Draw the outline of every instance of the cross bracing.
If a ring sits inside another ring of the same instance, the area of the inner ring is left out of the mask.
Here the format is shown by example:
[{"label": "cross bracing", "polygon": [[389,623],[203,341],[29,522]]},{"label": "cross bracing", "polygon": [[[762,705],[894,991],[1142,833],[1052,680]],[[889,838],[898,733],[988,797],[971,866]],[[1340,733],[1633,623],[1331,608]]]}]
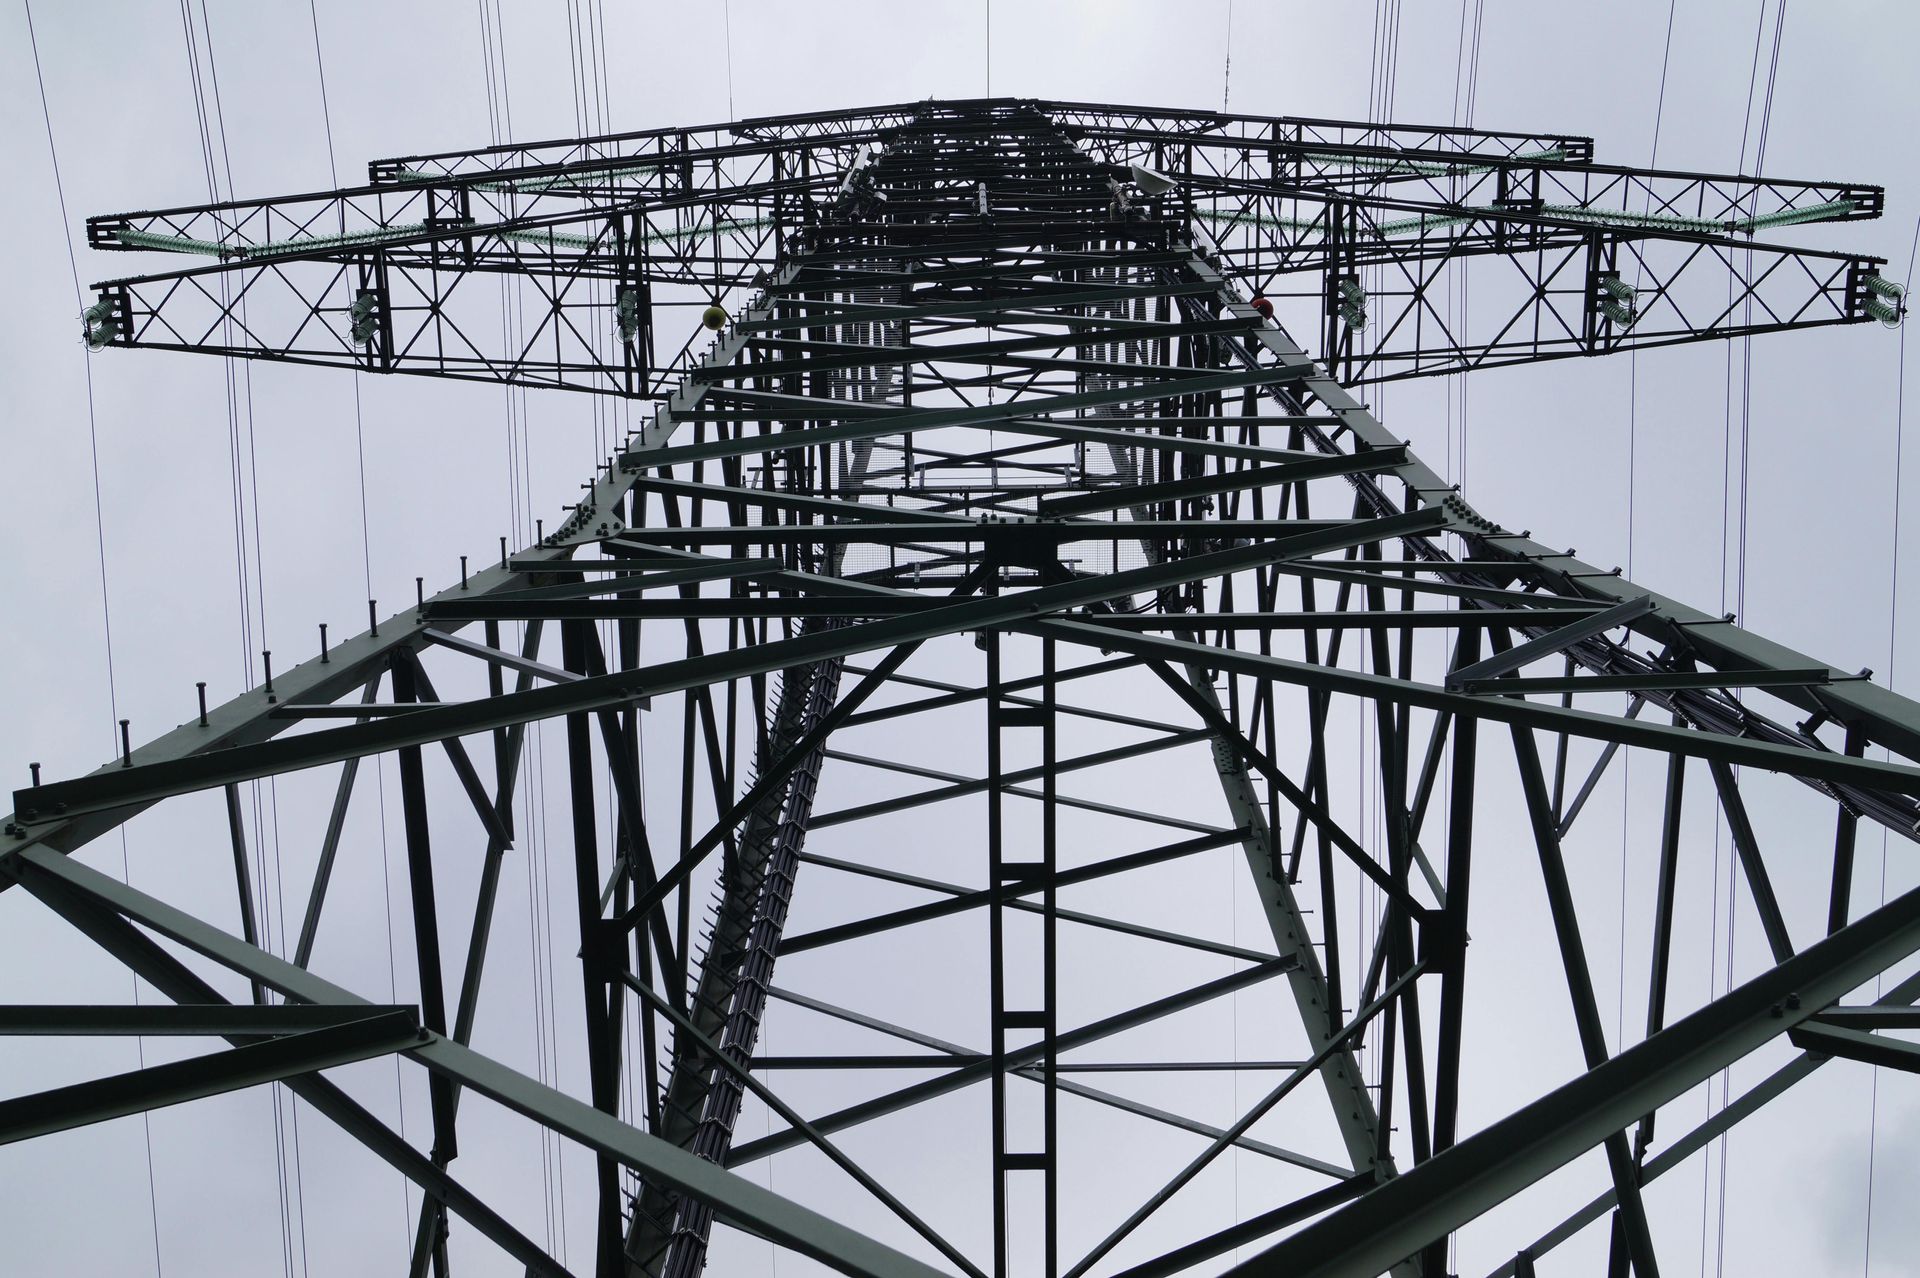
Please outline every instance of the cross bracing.
[{"label": "cross bracing", "polygon": [[[94,219],[95,246],[211,259],[101,285],[94,341],[559,388],[651,401],[652,412],[552,532],[89,775],[18,791],[3,866],[17,884],[180,1004],[177,1018],[64,1008],[12,1029],[228,1036],[201,1068],[157,1070],[13,1103],[8,1139],[276,1079],[423,1189],[412,1269],[448,1271],[468,1230],[535,1272],[565,1272],[511,1203],[487,1203],[460,1182],[462,1096],[474,1092],[593,1151],[597,1273],[697,1274],[726,1227],[759,1235],[846,1273],[1086,1274],[1247,1273],[1445,1273],[1447,1240],[1532,1184],[1584,1175],[1588,1206],[1503,1240],[1517,1273],[1597,1221],[1615,1272],[1657,1273],[1663,1172],[1833,1058],[1911,1067],[1909,979],[1862,1008],[1855,992],[1920,950],[1920,898],[1870,908],[1851,891],[1859,821],[1911,840],[1920,814],[1920,711],[1888,690],[1558,552],[1479,513],[1348,391],[1369,380],[1900,316],[1877,258],[1781,247],[1760,235],[1879,212],[1877,188],[1600,167],[1586,139],[991,99],[930,103],[378,162],[353,190]],[[263,950],[248,916],[220,925],[87,868],[85,846],[145,808],[270,777],[323,778],[345,812],[362,759],[398,757],[419,1007],[377,1006],[314,970],[341,823],[329,821],[294,962]],[[516,848],[514,789],[529,724],[559,723],[584,1022],[585,1101],[474,1050],[499,875]],[[1566,853],[1592,790],[1627,751],[1654,757],[1667,776],[1641,1033],[1609,1039],[1581,934],[1582,874]],[[1536,875],[1543,950],[1565,990],[1549,1022],[1585,1071],[1482,1122],[1462,1107],[1514,1020],[1470,1014],[1473,942],[1514,924],[1469,908],[1477,876]],[[1673,988],[1675,896],[1702,804],[1723,819],[1770,960],[1695,1007]],[[412,1146],[320,1071],[396,1052],[431,1078],[431,1140]],[[1188,1209],[1226,1157],[1260,1159],[1262,1201],[1222,1227]],[[1735,1060],[1777,1061],[1771,1077],[1702,1127],[1669,1107]],[[472,274],[510,275],[541,303],[510,347],[473,289]],[[772,1193],[739,1173],[805,1148],[836,1194]],[[1258,1047],[1221,1058],[1197,1027],[1223,1000],[1259,1009]],[[1233,874],[1251,933],[1180,890],[1205,865]],[[445,890],[449,838],[483,848],[469,924]],[[1764,817],[1784,804],[1822,812],[1830,846],[1790,844]],[[679,749],[665,804],[639,758],[667,718]],[[1434,301],[1468,261],[1479,305],[1465,322]],[[1198,1113],[1199,1079],[1235,1076],[1235,1113]],[[205,964],[245,979],[256,1007],[226,1006]],[[730,312],[706,348],[692,308]]]}]

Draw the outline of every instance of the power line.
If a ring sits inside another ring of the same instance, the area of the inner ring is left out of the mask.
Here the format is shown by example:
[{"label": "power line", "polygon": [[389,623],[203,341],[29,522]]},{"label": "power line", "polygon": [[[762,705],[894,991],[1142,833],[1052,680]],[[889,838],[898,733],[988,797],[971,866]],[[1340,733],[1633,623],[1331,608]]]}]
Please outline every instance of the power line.
[{"label": "power line", "polygon": [[[109,741],[119,720],[113,646],[109,578],[101,487],[101,470],[94,388],[90,361],[83,364],[86,393],[88,428],[104,644],[110,710]],[[55,188],[63,241],[77,304],[84,308],[85,302],[70,231],[71,224],[64,195],[64,184],[50,112],[30,0],[22,0]],[[150,1116],[143,1112],[142,1123],[155,1274],[163,1273],[150,1121]],[[124,826],[120,827],[121,881],[130,880],[130,867]],[[143,1071],[146,1067],[143,1036],[135,1036],[137,1064]],[[141,1001],[138,977],[133,980],[133,996],[136,1006]]]},{"label": "power line", "polygon": [[[1893,690],[1897,671],[1901,532],[1903,496],[1904,434],[1905,323],[1900,326],[1897,350],[1892,522],[1890,539],[1888,650],[1887,687]],[[1870,1274],[1878,1127],[1878,1087],[1882,1067],[1873,1065],[1870,1080],[1868,1174],[1863,1235],[1863,1275]],[[1911,290],[1915,260],[1920,254],[1920,218],[1916,218],[1914,234],[1910,242],[1909,264],[1903,284],[1903,296]],[[1881,836],[1881,861],[1879,877],[1879,900],[1884,906],[1887,894],[1888,843],[1884,827]],[[1882,979],[1875,976],[1876,1001],[1882,990]]]},{"label": "power line", "polygon": [[1222,110],[1225,114],[1230,108],[1231,51],[1232,47],[1234,0],[1227,0],[1227,18],[1225,48],[1225,67],[1223,75],[1223,99]]},{"label": "power line", "polygon": [[[1620,911],[1617,943],[1616,1050],[1625,1049],[1624,1023],[1629,834],[1631,805],[1631,771],[1634,752],[1624,752],[1622,760],[1620,874],[1619,891]],[[1637,511],[1637,346],[1628,350],[1629,412],[1627,447],[1627,496],[1625,574],[1630,580],[1634,578]],[[1663,50],[1648,168],[1656,170],[1677,0],[1670,0],[1663,43]],[[1638,290],[1644,275],[1644,262],[1636,256],[1634,288]],[[1643,211],[1651,211],[1653,196],[1651,188],[1645,194]]]}]

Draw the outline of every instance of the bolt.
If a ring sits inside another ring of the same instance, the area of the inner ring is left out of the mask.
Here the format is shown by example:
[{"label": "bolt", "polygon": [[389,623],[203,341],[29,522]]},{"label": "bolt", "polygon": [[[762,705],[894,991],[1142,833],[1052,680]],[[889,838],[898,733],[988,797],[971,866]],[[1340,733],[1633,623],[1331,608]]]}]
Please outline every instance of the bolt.
[{"label": "bolt", "polygon": [[207,714],[206,694],[207,682],[201,681],[196,684],[199,708],[199,726],[204,727],[209,726]]},{"label": "bolt", "polygon": [[503,569],[507,567],[509,560],[507,545],[507,539],[504,535],[499,538],[501,555],[501,566]]},{"label": "bolt", "polygon": [[377,601],[369,599],[368,604],[368,613],[370,624],[370,635],[378,638],[377,619]]},{"label": "bolt", "polygon": [[41,783],[41,764],[38,762],[30,762],[31,784],[33,788],[38,788]]},{"label": "bolt", "polygon": [[468,589],[468,557],[464,555],[460,556],[461,572],[461,586],[462,590]]},{"label": "bolt", "polygon": [[129,728],[130,720],[122,718],[119,723],[123,753],[123,767],[131,767],[130,748],[130,737]]},{"label": "bolt", "polygon": [[323,665],[331,662],[328,652],[328,627],[326,623],[319,623],[320,641],[320,660]]},{"label": "bolt", "polygon": [[271,663],[271,652],[263,649],[264,692],[266,692],[268,703],[277,702],[277,697],[274,692],[272,680]]},{"label": "bolt", "polygon": [[416,576],[416,594],[417,608],[424,609],[424,594],[423,577]]}]

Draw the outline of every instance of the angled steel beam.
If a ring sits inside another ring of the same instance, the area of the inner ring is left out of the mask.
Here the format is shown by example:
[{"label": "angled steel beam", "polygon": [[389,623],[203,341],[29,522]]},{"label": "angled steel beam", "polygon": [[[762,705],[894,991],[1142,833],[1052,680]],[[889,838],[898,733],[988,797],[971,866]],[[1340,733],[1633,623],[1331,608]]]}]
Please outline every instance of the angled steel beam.
[{"label": "angled steel beam", "polygon": [[419,1040],[419,1025],[412,1012],[402,1009],[376,1013],[324,1027],[294,1032],[227,1050],[0,1101],[0,1145],[288,1078],[399,1051]]},{"label": "angled steel beam", "polygon": [[1820,1056],[1837,1057],[1920,1074],[1920,1044],[1885,1037],[1867,1030],[1820,1022],[1810,1022],[1795,1027],[1788,1035],[1796,1047]]},{"label": "angled steel beam", "polygon": [[[1214,1158],[1303,1082],[1336,1056],[1345,1052],[1351,1040],[1412,987],[1422,968],[1416,964],[1355,1015],[1348,1024],[1319,1047],[1313,1058],[1301,1064],[1251,1106],[1241,1117],[1097,1244],[1068,1273],[1068,1278],[1083,1274],[1205,1168]],[[1376,1177],[1370,1170],[1359,1175]]]},{"label": "angled steel beam", "polygon": [[1648,724],[1613,716],[1514,699],[1479,697],[1365,672],[1317,666],[1288,659],[1120,631],[1075,620],[1046,620],[1022,624],[1091,646],[1194,663],[1206,668],[1261,677],[1365,697],[1383,698],[1413,706],[1558,731],[1662,751],[1758,767],[1808,778],[1909,795],[1920,794],[1920,769],[1757,740],[1731,738],[1716,733]]},{"label": "angled steel beam", "polygon": [[[735,651],[688,658],[636,671],[588,678],[475,702],[432,707],[386,720],[262,742],[247,750],[154,762],[16,792],[20,819],[53,819],[149,802],[168,795],[475,732],[583,710],[618,707],[635,700],[814,661],[1012,621],[1050,611],[1062,611],[1285,558],[1308,555],[1354,543],[1434,530],[1447,521],[1440,511],[1418,511],[1352,525],[1039,588],[1031,591],[953,603],[918,614],[827,630]],[[1871,771],[1884,766],[1861,760],[1853,766]],[[1114,635],[1114,644],[1140,642],[1136,637]]]},{"label": "angled steel beam", "polygon": [[1137,386],[1030,397],[1007,402],[946,409],[899,410],[868,414],[833,425],[669,447],[642,453],[623,454],[622,466],[653,466],[739,456],[875,438],[885,435],[960,426],[986,427],[1036,415],[1116,404],[1155,402],[1243,387],[1298,381],[1311,366],[1254,369],[1189,377],[1142,387]]},{"label": "angled steel beam", "polygon": [[[1117,932],[1256,964],[1273,961],[1273,954],[1222,941],[1155,928],[1082,911],[1056,907],[1055,914],[1060,920]],[[850,873],[937,892],[953,898],[970,895],[973,890],[938,880],[810,853],[803,860]],[[1066,806],[1084,806],[1107,814],[1186,827],[1194,823],[1174,822],[1147,814],[1131,813],[1111,806],[1084,804],[1061,797],[1056,801]],[[1008,908],[1038,913],[1044,906],[1016,898],[1006,902]],[[1041,798],[1041,792],[1029,789],[1014,791],[1024,797]],[[1208,831],[1204,838],[1225,835],[1228,831]],[[1240,836],[1242,843],[1247,836],[1243,831]]]},{"label": "angled steel beam", "polygon": [[1523,643],[1469,666],[1448,672],[1447,683],[1449,690],[1491,690],[1477,685],[1487,684],[1538,659],[1564,651],[1570,645],[1618,627],[1627,626],[1651,613],[1654,607],[1650,598],[1642,597],[1573,620],[1536,639]]},{"label": "angled steel beam", "polygon": [[[1011,898],[1040,892],[1046,884],[1029,879],[827,927],[783,939],[782,953],[796,953],[964,911],[984,905],[996,896]],[[1202,836],[1057,872],[1048,880],[1055,889],[1161,863],[1238,842],[1244,838],[1245,831],[1235,830]]]},{"label": "angled steel beam", "polygon": [[[1825,1009],[1815,1018],[1819,1023],[1845,1028],[1872,1029],[1898,1028],[1903,1029],[1920,1028],[1920,1008],[1898,1005],[1903,1001],[1897,992],[1870,1006],[1836,1006]],[[1912,981],[1899,987],[1903,991],[1911,986]]]},{"label": "angled steel beam", "polygon": [[[992,1060],[959,1067],[940,1076],[815,1118],[812,1125],[819,1131],[830,1133],[898,1111],[904,1107],[981,1082],[997,1071],[1030,1065],[1048,1052],[1063,1053],[1233,992],[1292,969],[1298,961],[1290,956],[1270,960],[1067,1031],[1056,1036],[1010,1050],[1005,1060]],[[797,1130],[789,1129],[734,1148],[727,1166],[739,1166],[801,1143],[807,1137]]]},{"label": "angled steel beam", "polygon": [[1645,692],[1822,685],[1831,682],[1826,668],[1800,670],[1715,672],[1711,671],[1610,675],[1585,675],[1476,679],[1463,683],[1460,690],[1473,693],[1519,695],[1571,693],[1576,694],[1626,693],[1637,694]]},{"label": "angled steel beam", "polygon": [[1772,953],[1777,963],[1792,955],[1794,948],[1737,780],[1729,766],[1719,761],[1711,761],[1709,766],[1734,845]]},{"label": "angled steel beam", "polygon": [[104,1006],[100,1005],[36,1004],[0,1006],[0,1035],[80,1036],[279,1036],[302,1033],[394,1014],[406,1014],[417,1022],[413,1009],[399,1005],[345,1008],[292,1004],[247,1005],[211,1004]]},{"label": "angled steel beam", "polygon": [[[294,951],[295,964],[303,967],[308,964],[317,936],[317,931],[358,770],[360,759],[355,757],[344,762],[330,810],[300,931]],[[379,681],[377,677],[369,682],[361,698],[361,705],[370,704],[378,693]]]},{"label": "angled steel beam", "polygon": [[1098,492],[1040,499],[1036,512],[1043,518],[1063,518],[1188,498],[1388,469],[1405,461],[1405,447],[1395,450],[1384,450],[1378,455],[1366,452],[1247,468],[1145,484],[1135,484],[1111,493]]},{"label": "angled steel beam", "polygon": [[742,1065],[633,973],[624,973],[622,979],[644,1000],[672,1022],[677,1033],[685,1035],[718,1067],[726,1070],[792,1128],[802,1131],[814,1146],[957,1267],[973,1278],[986,1278],[982,1271],[845,1153]]},{"label": "angled steel beam", "polygon": [[[1512,730],[1523,790],[1546,885],[1550,911],[1573,1006],[1574,1018],[1588,1070],[1594,1070],[1610,1058],[1578,924],[1578,914],[1563,858],[1533,735],[1530,730],[1515,725]],[[1617,1129],[1606,1133],[1603,1143],[1621,1210],[1621,1222],[1634,1272],[1645,1278],[1657,1278],[1658,1269],[1653,1242],[1625,1134]]]},{"label": "angled steel beam", "polygon": [[1723,1068],[1792,1029],[1864,982],[1920,949],[1920,889],[1901,896],[1566,1084],[1494,1122],[1442,1154],[1369,1192],[1365,1197],[1227,1272],[1239,1278],[1284,1274],[1291,1278],[1319,1278],[1379,1272],[1487,1210]]},{"label": "angled steel beam", "polygon": [[[1640,1173],[1643,1185],[1682,1165],[1687,1159],[1817,1070],[1830,1057],[1804,1052],[1737,1097],[1644,1164]],[[1871,1007],[1844,1009],[1831,1008],[1819,1015],[1810,1025],[1832,1018],[1838,1013],[1860,1012],[1872,1023],[1880,1018],[1909,1026],[1920,1025],[1920,1009],[1910,1005],[1912,1000],[1920,997],[1920,978],[1907,978]],[[1611,1189],[1596,1197],[1527,1247],[1524,1253],[1536,1258],[1555,1248],[1615,1206]],[[1510,1263],[1497,1268],[1488,1278],[1514,1278],[1517,1269]]]},{"label": "angled steel beam", "polygon": [[[212,987],[119,914],[88,893],[85,885],[103,878],[43,849],[22,850],[12,862],[0,862],[11,880],[25,881],[31,893],[169,997],[198,1006],[219,1005],[225,1002]],[[571,1273],[435,1164],[323,1077],[308,1073],[284,1080],[288,1089],[470,1224],[533,1273],[554,1278],[572,1278]],[[54,857],[62,868],[82,870],[78,886],[59,875],[35,875],[33,866],[21,866],[37,855]],[[356,1014],[373,1005],[349,1003],[344,1009]],[[248,1041],[243,1035],[228,1035],[236,1048]]]},{"label": "angled steel beam", "polygon": [[[444,1034],[448,1027],[427,803],[421,753],[416,745],[400,750],[399,767],[413,929],[425,1028],[434,1033]],[[436,1079],[430,1089],[434,1140],[433,1157],[443,1165],[456,1156],[458,1147],[451,1091],[444,1080]],[[395,661],[392,674],[396,697],[404,703],[415,697],[415,668],[407,657]]]},{"label": "angled steel beam", "polygon": [[[1209,738],[1211,731],[1190,730],[1057,761],[1050,767],[1045,764],[1004,772],[998,777],[964,779],[941,773],[950,783],[933,789],[819,814],[813,819],[815,827],[843,824],[881,814],[900,811],[993,790],[1010,791],[1021,782],[1044,779],[1062,772],[1088,769],[1194,743]],[[848,762],[919,775],[933,774],[933,770],[889,760],[829,751],[829,756]]]},{"label": "angled steel beam", "polygon": [[[940,1272],[639,1130],[428,1030],[429,1038],[405,1053],[440,1077],[474,1090],[584,1145],[712,1204],[723,1217],[857,1278],[937,1278]],[[292,998],[310,1002],[365,1007],[365,1002],[344,989],[232,937],[179,910],[56,853],[40,848],[16,852],[6,866],[17,877],[23,871],[38,880],[51,880],[87,902],[97,903]]]},{"label": "angled steel beam", "polygon": [[1151,1261],[1119,1271],[1113,1278],[1166,1278],[1336,1207],[1367,1191],[1377,1180],[1370,1174],[1351,1174],[1335,1184],[1257,1214],[1195,1242],[1172,1250]]}]

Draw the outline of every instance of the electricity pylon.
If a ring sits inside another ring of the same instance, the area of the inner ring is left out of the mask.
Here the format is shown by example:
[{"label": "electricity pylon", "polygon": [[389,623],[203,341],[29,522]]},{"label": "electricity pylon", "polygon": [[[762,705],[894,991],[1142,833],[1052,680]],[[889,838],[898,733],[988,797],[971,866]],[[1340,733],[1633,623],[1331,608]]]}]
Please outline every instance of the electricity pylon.
[{"label": "electricity pylon", "polygon": [[[205,255],[207,263],[100,284],[88,341],[622,396],[652,410],[551,532],[88,775],[19,790],[0,856],[6,876],[179,1004],[171,1008],[8,1007],[10,1032],[191,1034],[231,1043],[200,1058],[0,1104],[6,1140],[276,1080],[424,1191],[412,1271],[446,1273],[464,1246],[494,1245],[535,1274],[568,1272],[530,1236],[526,1204],[484,1202],[459,1180],[461,1096],[473,1091],[587,1148],[597,1160],[595,1273],[692,1278],[725,1225],[868,1278],[1217,1272],[1296,1275],[1443,1274],[1460,1229],[1516,1273],[1592,1224],[1614,1272],[1657,1273],[1660,1177],[1834,1057],[1914,1069],[1915,977],[1862,1005],[1847,998],[1920,950],[1920,892],[1870,907],[1852,894],[1859,822],[1915,837],[1920,705],[1509,530],[1480,513],[1349,392],[1362,383],[1831,324],[1899,321],[1904,303],[1873,257],[1775,246],[1764,231],[1879,214],[1879,188],[1599,166],[1585,138],[998,99],[792,116],[375,162],[359,188],[92,219],[96,249]],[[481,982],[530,724],[561,723],[584,1019],[585,1101],[468,1046],[489,1012]],[[207,921],[89,866],[85,845],[154,803],[305,771],[333,790],[299,943],[284,956],[257,945],[243,822],[230,821],[242,910]],[[1590,903],[1561,846],[1623,751],[1656,757],[1667,778],[1633,1034],[1608,1036],[1581,932]],[[418,1006],[374,1006],[311,963],[360,762],[397,756]],[[1678,888],[1701,803],[1724,825],[1770,957],[1693,1008],[1670,991]],[[1517,925],[1515,905],[1469,910],[1527,869],[1566,1005],[1468,1007],[1474,940]],[[430,1078],[431,1144],[415,1149],[324,1070],[395,1052]],[[1539,1096],[1511,1095],[1499,1063],[1518,1038],[1571,1045],[1585,1070]],[[1784,843],[1747,798],[1768,785],[1825,810],[1831,851]],[[484,844],[465,948],[441,930],[449,842]],[[1565,1220],[1481,1222],[1492,1207],[1556,1175],[1587,1197]],[[1749,1057],[1775,1070],[1702,1122],[1669,1109],[1710,1076]],[[1264,1177],[1228,1223],[1192,1204],[1227,1156]],[[803,1147],[818,1181],[778,1194],[737,1173]],[[1256,1008],[1247,1050],[1219,1057],[1199,1012]],[[1830,889],[1815,899],[1775,891],[1783,862],[1831,857]],[[1236,905],[1195,894],[1200,865],[1229,868]],[[478,275],[504,276],[521,300],[511,325]],[[1238,1104],[1223,1123],[1200,1103],[1229,1074]]]}]

